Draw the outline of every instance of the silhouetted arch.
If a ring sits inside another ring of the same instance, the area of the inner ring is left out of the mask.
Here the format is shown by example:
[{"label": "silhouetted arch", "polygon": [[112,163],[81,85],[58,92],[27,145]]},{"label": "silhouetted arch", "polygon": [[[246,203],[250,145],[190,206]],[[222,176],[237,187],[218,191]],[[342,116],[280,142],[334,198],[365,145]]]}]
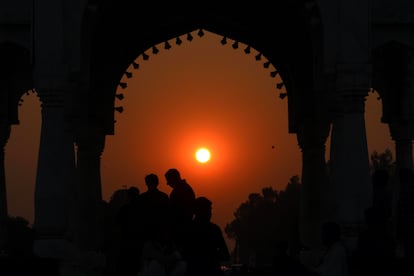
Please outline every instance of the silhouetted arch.
[{"label": "silhouetted arch", "polygon": [[410,75],[407,74],[409,65],[412,60],[412,47],[397,41],[390,41],[373,50],[373,87],[379,94],[382,100],[383,113],[382,118],[382,123],[388,123],[402,112],[400,104],[402,99],[404,99],[403,93],[407,93],[405,87],[407,84],[406,77]]},{"label": "silhouetted arch", "polygon": [[32,69],[31,56],[29,50],[11,41],[6,41],[1,43],[0,44],[0,81],[2,88],[0,93],[6,93],[2,97],[8,100],[7,120],[11,124],[19,124],[18,115],[18,108],[22,95],[33,88]]},{"label": "silhouetted arch", "polygon": [[[108,1],[98,7],[101,15],[95,23],[97,27],[93,30],[90,65],[91,71],[91,92],[89,102],[93,114],[101,114],[96,118],[108,134],[113,134],[114,110],[114,99],[116,90],[120,80],[128,67],[136,58],[144,53],[150,55],[147,50],[158,44],[167,42],[175,48],[175,40],[178,36],[184,42],[189,32],[194,38],[201,28],[235,41],[249,45],[258,51],[278,69],[290,97],[288,105],[295,105],[295,98],[307,95],[313,98],[313,58],[313,50],[310,38],[308,22],[309,18],[304,1],[278,1],[272,9],[258,3],[255,10],[251,5],[242,4],[231,6],[223,6],[219,3],[209,2],[195,6],[180,6],[174,3],[163,4],[152,2],[144,3],[133,1]],[[294,125],[298,117],[308,113],[304,109],[298,114],[290,114],[290,119]],[[300,107],[304,107],[305,98]],[[295,132],[293,125],[290,131]]]}]

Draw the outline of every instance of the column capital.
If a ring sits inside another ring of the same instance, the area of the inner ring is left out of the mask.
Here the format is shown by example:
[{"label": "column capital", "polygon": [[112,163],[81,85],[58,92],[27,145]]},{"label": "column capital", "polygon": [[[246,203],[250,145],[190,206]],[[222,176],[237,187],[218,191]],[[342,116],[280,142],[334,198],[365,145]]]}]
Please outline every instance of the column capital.
[{"label": "column capital", "polygon": [[64,105],[65,98],[66,92],[70,90],[69,83],[65,79],[64,75],[57,75],[55,76],[46,76],[41,82],[37,82],[35,87],[35,91],[36,91],[42,103],[42,107],[59,107]]},{"label": "column capital", "polygon": [[357,93],[356,94],[338,95],[337,94],[331,104],[330,110],[333,116],[336,116],[341,115],[347,113],[364,113],[365,111],[365,102],[366,100],[365,95]]},{"label": "column capital", "polygon": [[54,92],[44,92],[40,93],[39,92],[39,96],[41,103],[42,108],[47,107],[63,107],[64,105],[64,98],[63,94],[58,93]]},{"label": "column capital", "polygon": [[341,63],[336,65],[335,91],[332,95],[329,109],[333,115],[337,115],[347,113],[364,113],[365,99],[371,89],[372,64],[366,63]]},{"label": "column capital", "polygon": [[0,123],[0,145],[3,149],[4,148],[10,136],[11,128],[10,124],[6,124]]},{"label": "column capital", "polygon": [[407,140],[408,141],[414,140],[414,120],[393,120],[388,123],[392,139],[392,140],[397,141]]},{"label": "column capital", "polygon": [[372,65],[367,63],[339,63],[336,67],[336,95],[359,95],[366,96],[371,88]]},{"label": "column capital", "polygon": [[298,143],[302,150],[302,151],[312,149],[316,149],[325,148],[325,143],[330,131],[330,124],[328,120],[314,119],[307,119],[298,127],[296,132],[297,136]]},{"label": "column capital", "polygon": [[78,152],[87,152],[96,153],[100,155],[103,151],[105,146],[105,135],[103,131],[103,130],[96,128],[91,128],[87,129],[84,129],[79,132],[76,136],[75,141],[78,148]]}]

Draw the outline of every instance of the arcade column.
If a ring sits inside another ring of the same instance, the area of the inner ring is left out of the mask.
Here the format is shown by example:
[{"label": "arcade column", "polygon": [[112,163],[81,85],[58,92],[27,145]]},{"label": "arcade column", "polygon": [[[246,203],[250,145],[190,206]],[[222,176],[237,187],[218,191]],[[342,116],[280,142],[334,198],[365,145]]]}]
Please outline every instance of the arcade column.
[{"label": "arcade column", "polygon": [[10,134],[10,125],[3,123],[0,126],[0,252],[6,248],[7,238],[8,234],[7,227],[8,214],[7,197],[6,187],[5,172],[5,147],[9,138]]},{"label": "arcade column", "polygon": [[37,173],[35,191],[35,215],[33,228],[37,234],[37,238],[34,243],[34,252],[38,257],[53,258],[61,258],[65,255],[65,251],[67,246],[67,233],[69,222],[68,216],[70,203],[70,192],[73,187],[73,183],[75,168],[75,160],[73,136],[65,119],[64,93],[64,89],[57,87],[51,89],[37,89],[42,104],[41,107],[41,133],[39,149]]},{"label": "arcade column", "polygon": [[87,250],[94,250],[98,249],[101,243],[102,231],[100,220],[102,212],[102,201],[101,178],[100,171],[101,155],[103,151],[105,142],[105,134],[98,129],[93,127],[81,131],[77,138],[77,172],[78,182],[76,191],[78,212],[77,231],[78,235],[76,240],[79,248]]},{"label": "arcade column", "polygon": [[323,209],[325,200],[324,195],[324,189],[327,182],[325,152],[325,146],[326,140],[329,134],[330,126],[328,121],[306,119],[297,132],[297,138],[302,151],[302,181],[300,203],[299,226],[300,238],[303,245],[313,250],[318,250],[322,248],[321,239],[321,224],[323,217]]},{"label": "arcade column", "polygon": [[352,65],[348,64],[339,66],[335,93],[332,112],[332,126],[329,177],[330,175],[330,209],[332,212],[329,219],[335,221],[341,225],[346,244],[352,252],[355,248],[361,225],[364,223],[364,213],[366,209],[372,205],[372,192],[369,159],[365,123],[365,99],[369,90],[369,67],[366,65]]}]

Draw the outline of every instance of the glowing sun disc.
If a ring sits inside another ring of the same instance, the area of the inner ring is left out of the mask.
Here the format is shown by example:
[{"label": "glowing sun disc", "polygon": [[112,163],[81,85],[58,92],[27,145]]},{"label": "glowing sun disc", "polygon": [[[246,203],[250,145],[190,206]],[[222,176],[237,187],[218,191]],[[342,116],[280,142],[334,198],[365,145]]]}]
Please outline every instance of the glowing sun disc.
[{"label": "glowing sun disc", "polygon": [[205,163],[209,161],[210,159],[210,151],[206,148],[199,148],[196,152],[195,157],[197,161],[201,163]]}]

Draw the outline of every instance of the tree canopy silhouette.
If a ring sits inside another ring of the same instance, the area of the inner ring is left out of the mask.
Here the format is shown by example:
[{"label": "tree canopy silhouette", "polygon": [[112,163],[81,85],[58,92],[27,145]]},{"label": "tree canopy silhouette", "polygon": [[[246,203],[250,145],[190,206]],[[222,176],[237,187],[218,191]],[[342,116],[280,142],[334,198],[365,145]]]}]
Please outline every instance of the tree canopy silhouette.
[{"label": "tree canopy silhouette", "polygon": [[371,166],[372,173],[381,169],[384,169],[390,173],[392,172],[395,166],[395,162],[393,160],[393,156],[391,150],[387,148],[384,152],[380,153],[374,150],[370,156]]},{"label": "tree canopy silhouette", "polygon": [[234,254],[236,255],[236,262],[245,263],[249,263],[253,259],[256,265],[270,264],[273,260],[276,246],[282,242],[287,242],[292,245],[299,243],[298,226],[299,204],[299,195],[300,185],[299,176],[292,176],[284,191],[278,191],[269,186],[262,189],[261,193],[252,193],[248,196],[248,200],[242,203],[234,213],[235,219],[225,226],[225,233],[229,239],[235,240],[236,246]]},{"label": "tree canopy silhouette", "polygon": [[13,217],[9,216],[7,224],[8,230],[8,234],[7,253],[12,257],[26,258],[30,258],[34,257],[32,250],[32,245],[35,237],[35,233],[33,229],[29,226],[29,222],[24,218],[19,216]]}]

